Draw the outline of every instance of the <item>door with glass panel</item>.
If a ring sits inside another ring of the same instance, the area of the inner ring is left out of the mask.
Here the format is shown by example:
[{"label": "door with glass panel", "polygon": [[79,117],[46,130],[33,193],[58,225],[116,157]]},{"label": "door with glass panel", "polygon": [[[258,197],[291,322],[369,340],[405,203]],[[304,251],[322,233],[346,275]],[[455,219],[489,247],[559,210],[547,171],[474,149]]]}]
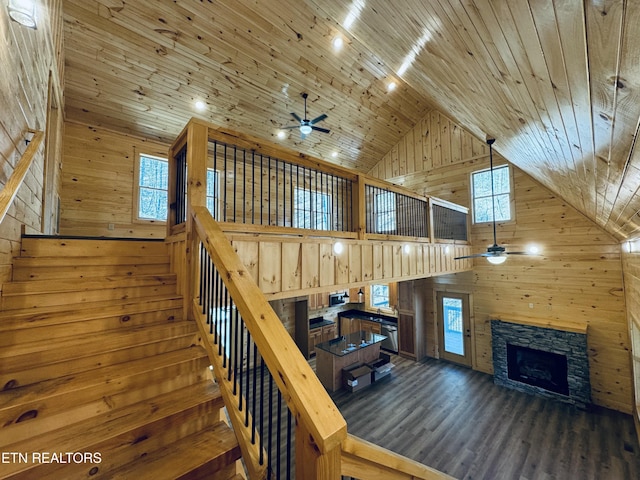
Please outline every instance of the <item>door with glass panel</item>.
[{"label": "door with glass panel", "polygon": [[470,321],[469,298],[467,294],[444,292],[438,292],[437,295],[438,328],[439,332],[439,346],[440,358],[470,367],[472,363],[471,350],[471,338]]}]

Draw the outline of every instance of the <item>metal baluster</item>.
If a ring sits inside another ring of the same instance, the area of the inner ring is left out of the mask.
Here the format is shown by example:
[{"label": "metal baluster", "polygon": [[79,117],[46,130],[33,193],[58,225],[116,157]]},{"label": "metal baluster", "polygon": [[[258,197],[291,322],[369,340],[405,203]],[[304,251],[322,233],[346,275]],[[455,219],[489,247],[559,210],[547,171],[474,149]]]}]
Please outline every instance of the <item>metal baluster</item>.
[{"label": "metal baluster", "polygon": [[244,342],[244,323],[241,318],[240,321],[237,325],[239,329],[238,333],[239,341],[239,351],[237,354],[237,366],[238,376],[234,384],[234,390],[236,384],[238,384],[239,392],[238,391],[239,403],[238,408],[241,412],[243,408],[243,396],[242,381],[244,369],[243,370]]},{"label": "metal baluster", "polygon": [[233,153],[233,178],[234,176],[233,183],[233,222],[236,223],[237,202],[236,204],[237,194],[237,148],[234,144]]},{"label": "metal baluster", "polygon": [[269,371],[269,379],[268,386],[269,384],[268,395],[268,441],[267,452],[268,456],[267,461],[267,471],[269,476],[273,473],[272,464],[272,451],[273,423],[273,378]]},{"label": "metal baluster", "polygon": [[282,396],[280,391],[278,388],[277,393],[277,413],[276,411],[277,419],[276,442],[276,478],[279,479],[281,478],[281,439],[282,417]]},{"label": "metal baluster", "polygon": [[[250,377],[253,369],[251,366],[252,358],[251,351],[251,347],[252,341],[251,334],[247,329],[247,360],[246,364],[247,368],[245,379],[245,390],[247,397],[247,403],[245,411],[245,427],[248,427],[249,423],[249,402],[251,397],[250,388]],[[253,393],[255,396],[255,390]]]},{"label": "metal baluster", "polygon": [[251,202],[251,217],[252,215],[251,223],[254,224],[255,222],[255,186],[255,150],[252,150],[252,176],[251,174],[252,182],[251,189],[252,193]]},{"label": "metal baluster", "polygon": [[258,357],[257,346],[254,341],[253,348],[254,366],[252,370],[252,388],[253,392],[252,399],[252,416],[251,443],[255,445],[256,439],[256,432],[257,412],[256,408],[257,398],[257,371],[256,366],[258,361]]},{"label": "metal baluster", "polygon": [[[229,350],[228,354],[229,358],[229,365],[227,377],[228,382],[234,379],[233,395],[236,395],[236,384],[235,379],[237,364],[237,309],[234,309],[235,304],[232,297],[230,299],[230,305],[228,325],[228,338],[227,342],[229,346]],[[233,328],[234,316],[236,323],[236,329]],[[233,347],[233,353],[231,350]]]},{"label": "metal baluster", "polygon": [[264,431],[265,433],[264,424],[264,384],[264,373],[265,367],[264,360],[261,356],[260,365],[261,372],[260,404],[260,427],[259,431],[260,435],[259,448],[259,464],[262,465],[264,464]]},{"label": "metal baluster", "polygon": [[268,216],[268,220],[267,225],[271,225],[271,171],[271,158],[269,155],[268,160],[268,196],[267,200]]},{"label": "metal baluster", "polygon": [[227,220],[227,146],[228,145],[224,144],[224,150],[223,148],[224,156],[224,177],[223,175],[224,183],[223,187],[224,193],[224,201],[223,203],[224,207],[222,218],[225,223]]},{"label": "metal baluster", "polygon": [[291,456],[292,444],[292,416],[291,412],[287,407],[287,423],[286,458],[286,468],[287,474],[286,476],[287,480],[291,480],[291,472],[292,460]]}]

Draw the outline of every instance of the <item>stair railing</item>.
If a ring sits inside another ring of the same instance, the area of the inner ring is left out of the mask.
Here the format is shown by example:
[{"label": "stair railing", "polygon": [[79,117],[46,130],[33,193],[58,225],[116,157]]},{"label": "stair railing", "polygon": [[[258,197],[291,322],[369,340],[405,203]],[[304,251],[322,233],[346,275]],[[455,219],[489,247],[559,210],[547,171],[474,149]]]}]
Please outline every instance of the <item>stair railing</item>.
[{"label": "stair railing", "polygon": [[270,478],[339,479],[341,466],[340,458],[341,444],[346,437],[346,422],[307,362],[206,207],[193,206],[192,213],[191,265],[195,272],[194,297],[191,314],[196,318],[223,394],[231,422],[239,438],[245,464],[251,478]]},{"label": "stair railing", "polygon": [[9,179],[0,193],[0,224],[3,221],[16,196],[19,189],[22,184],[40,146],[44,137],[44,132],[29,130],[29,133],[35,133],[25,151],[16,165]]}]

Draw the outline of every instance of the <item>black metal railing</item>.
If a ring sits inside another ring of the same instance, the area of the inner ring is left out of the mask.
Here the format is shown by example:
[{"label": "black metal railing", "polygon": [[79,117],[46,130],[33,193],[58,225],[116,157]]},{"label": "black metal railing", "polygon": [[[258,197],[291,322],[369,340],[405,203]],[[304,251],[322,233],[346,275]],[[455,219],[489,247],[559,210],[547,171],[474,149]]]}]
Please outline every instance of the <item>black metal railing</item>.
[{"label": "black metal railing", "polygon": [[178,225],[186,222],[187,210],[187,198],[186,194],[187,190],[187,144],[175,155],[174,159],[176,167],[176,180],[175,203],[170,205],[170,209],[174,209],[175,213],[175,224]]},{"label": "black metal railing", "polygon": [[392,235],[397,236],[428,237],[428,205],[427,201],[382,188],[366,184],[365,189],[366,217],[366,233]]},{"label": "black metal railing", "polygon": [[337,175],[295,164],[251,150],[215,141],[209,141],[209,168],[215,172],[218,185],[208,189],[214,197],[215,207],[211,213],[217,221],[348,232],[353,230],[352,210],[353,182]]},{"label": "black metal railing", "polygon": [[467,213],[433,203],[432,204],[432,209],[434,229],[434,239],[443,239],[468,241],[467,220]]},{"label": "black metal railing", "polygon": [[295,468],[294,457],[295,435],[291,412],[283,401],[283,397],[263,359],[228,291],[221,276],[215,267],[204,245],[200,243],[200,278],[199,303],[206,318],[212,340],[220,358],[227,382],[233,384],[233,394],[237,400],[235,407],[240,412],[244,412],[244,427],[250,430],[251,443],[259,447],[259,464],[267,466],[267,479],[295,479]]}]

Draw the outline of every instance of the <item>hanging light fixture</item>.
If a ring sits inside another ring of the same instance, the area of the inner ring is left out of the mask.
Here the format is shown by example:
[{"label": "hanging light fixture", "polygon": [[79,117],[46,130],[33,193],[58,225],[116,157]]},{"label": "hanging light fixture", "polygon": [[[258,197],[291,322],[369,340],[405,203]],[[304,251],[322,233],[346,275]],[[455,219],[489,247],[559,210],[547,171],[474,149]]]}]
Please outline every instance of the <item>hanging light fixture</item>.
[{"label": "hanging light fixture", "polygon": [[37,25],[36,16],[36,4],[35,0],[9,0],[7,7],[9,17],[14,21],[28,28],[36,29]]}]

